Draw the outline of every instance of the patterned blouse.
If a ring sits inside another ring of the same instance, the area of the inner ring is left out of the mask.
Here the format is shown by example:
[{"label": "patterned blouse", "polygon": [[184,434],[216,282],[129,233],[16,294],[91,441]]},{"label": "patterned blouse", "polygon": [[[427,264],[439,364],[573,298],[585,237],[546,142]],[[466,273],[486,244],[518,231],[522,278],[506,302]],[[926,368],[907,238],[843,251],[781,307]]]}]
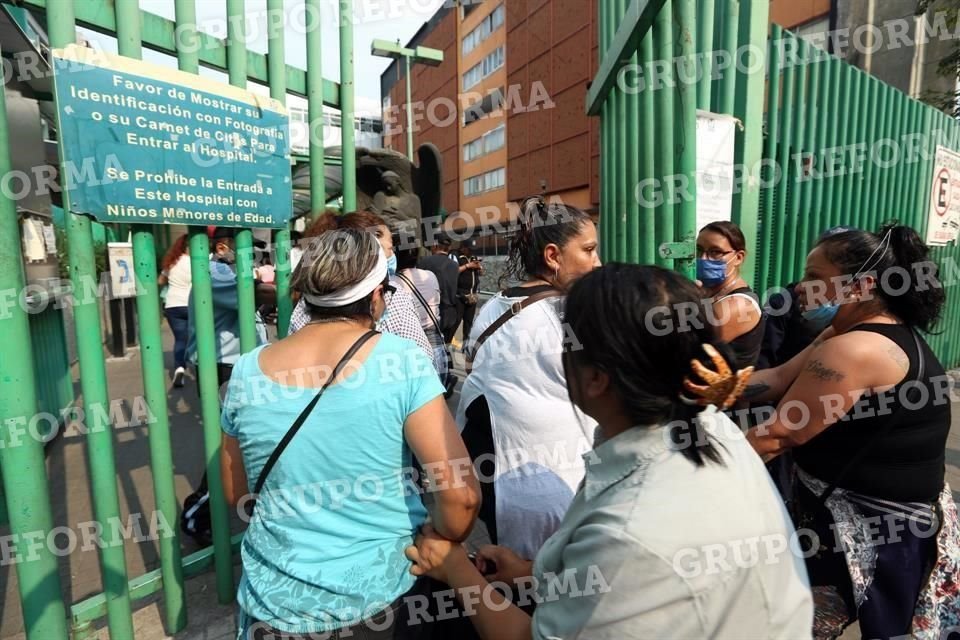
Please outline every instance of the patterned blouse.
[{"label": "patterned blouse", "polygon": [[[430,359],[434,360],[434,352],[420,323],[411,295],[406,290],[398,290],[388,297],[386,309],[377,326],[378,330],[414,341]],[[302,298],[295,307],[291,316],[289,334],[294,333],[310,322],[310,315]]]}]

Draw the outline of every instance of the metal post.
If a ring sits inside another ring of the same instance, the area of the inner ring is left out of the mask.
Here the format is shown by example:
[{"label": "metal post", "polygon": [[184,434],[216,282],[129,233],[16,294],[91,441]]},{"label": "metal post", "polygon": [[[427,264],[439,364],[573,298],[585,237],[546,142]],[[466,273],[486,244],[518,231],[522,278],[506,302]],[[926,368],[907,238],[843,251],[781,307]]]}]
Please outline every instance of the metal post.
[{"label": "metal post", "polygon": [[804,41],[803,46],[806,52],[807,66],[809,73],[809,99],[804,111],[807,123],[802,151],[804,158],[810,157],[810,175],[803,176],[800,181],[801,186],[799,216],[794,227],[796,231],[794,262],[794,273],[800,275],[803,271],[810,240],[811,219],[813,215],[812,207],[815,169],[813,165],[816,149],[817,126],[820,107],[821,66],[818,59],[819,50],[811,46]]},{"label": "metal post", "polygon": [[[180,546],[177,523],[178,505],[174,484],[172,453],[170,438],[162,341],[160,332],[161,320],[157,279],[157,253],[155,245],[154,225],[133,225],[133,249],[138,296],[136,302],[141,348],[141,363],[145,398],[153,419],[148,434],[153,485],[157,510],[169,526],[159,540],[159,548],[164,595],[165,626],[168,633],[173,634],[185,628],[187,623],[186,596],[184,588]],[[117,26],[118,54],[129,58],[142,59],[142,47],[139,8],[135,2],[119,2],[114,5]],[[134,302],[129,300],[125,302],[131,310]],[[128,323],[128,336],[134,332]]]},{"label": "metal post", "polygon": [[[322,33],[318,21],[313,21],[313,25],[307,28],[306,39],[306,50],[307,64],[306,75],[309,129],[310,194],[311,200],[311,214],[316,215],[322,214],[326,205],[324,159],[324,123],[323,100],[322,51]],[[305,0],[305,9],[311,9],[306,14],[321,15],[322,0]]]},{"label": "metal post", "polygon": [[784,265],[783,254],[787,224],[786,220],[787,208],[787,197],[789,181],[790,153],[792,144],[796,66],[791,55],[787,55],[788,47],[795,47],[795,42],[791,34],[783,33],[780,42],[783,47],[781,52],[785,67],[782,79],[783,90],[781,106],[780,133],[778,148],[778,163],[781,173],[780,179],[776,186],[776,209],[773,220],[774,239],[771,260],[771,286],[779,287],[787,283],[784,279]]},{"label": "metal post", "polygon": [[[836,58],[830,56],[830,66],[832,67],[830,100],[828,106],[830,113],[829,140],[827,148],[836,148],[841,144],[843,132],[841,126],[846,116],[846,109],[841,109],[844,89],[842,82],[845,64]],[[824,168],[827,175],[824,191],[824,219],[819,232],[834,226],[834,222],[837,218],[837,194],[839,190],[839,181],[832,160],[825,153],[824,160]]]},{"label": "metal post", "polygon": [[812,231],[808,239],[807,252],[811,248],[814,241],[825,228],[823,223],[825,216],[823,209],[825,201],[826,183],[824,175],[823,151],[826,145],[829,110],[826,99],[832,87],[832,74],[833,68],[826,54],[820,53],[821,77],[821,96],[818,102],[818,113],[817,138],[814,149],[814,168],[817,173],[814,184],[814,193],[811,216]]},{"label": "metal post", "polygon": [[[276,231],[275,238],[275,249],[277,300],[277,325],[278,335],[281,339],[287,335],[292,311],[292,301],[290,297],[290,286],[291,268],[290,253],[291,245],[289,223],[283,228]],[[268,74],[271,97],[286,106],[286,78],[283,21],[279,19],[268,19]],[[267,0],[267,10],[270,18],[279,18],[283,16],[283,0]]]},{"label": "metal post", "polygon": [[[614,209],[614,224],[615,228],[613,253],[615,261],[625,261],[627,240],[626,235],[626,201],[625,197],[626,185],[625,167],[627,155],[626,145],[623,136],[623,119],[625,115],[625,93],[618,88],[613,88],[608,97],[613,113],[613,126],[615,133],[615,143],[610,150],[613,155],[613,193],[612,201]],[[626,8],[626,0],[615,0],[615,16],[617,24],[622,21]]]},{"label": "metal post", "polygon": [[[215,342],[217,338],[214,328],[209,258],[210,250],[208,237],[203,227],[190,227],[189,234],[192,287],[192,314],[197,343],[198,385],[200,395],[206,470],[210,500],[212,531],[218,599],[221,604],[229,604],[234,599],[233,572],[229,534],[229,514],[224,498],[219,461],[221,435],[219,420],[219,404]],[[195,0],[176,0],[175,7],[176,24],[183,47],[178,47],[178,65],[181,70],[193,73],[199,72]]]},{"label": "metal post", "polygon": [[[656,126],[654,130],[657,166],[657,176],[660,181],[663,201],[657,208],[655,215],[656,225],[656,240],[658,248],[663,244],[674,242],[674,207],[676,202],[674,176],[674,92],[668,88],[673,86],[675,73],[673,64],[668,64],[662,75],[663,84],[656,92]],[[675,57],[673,35],[673,0],[666,0],[655,20],[653,29],[655,53],[658,60],[672,61]],[[657,264],[666,267],[671,267],[673,263],[671,259],[663,258],[658,249]]]},{"label": "metal post", "polygon": [[789,168],[792,173],[791,188],[788,215],[782,221],[792,241],[784,243],[783,252],[777,255],[777,259],[784,263],[783,269],[787,280],[793,282],[796,278],[796,266],[793,258],[797,252],[796,241],[796,231],[801,213],[802,187],[802,168],[797,160],[805,142],[805,129],[807,117],[807,80],[809,68],[806,46],[805,42],[791,34],[791,38],[798,52],[799,63],[795,77],[795,94],[793,128],[794,149],[789,159]]},{"label": "metal post", "polygon": [[[723,0],[723,9],[724,17],[723,22],[721,47],[730,55],[736,58],[738,37],[740,5],[740,0]],[[719,104],[718,113],[733,114],[735,106],[735,94],[737,78],[737,74],[734,69],[730,67],[719,80],[720,86]]]},{"label": "metal post", "polygon": [[[624,209],[626,217],[626,254],[622,257],[626,262],[636,263],[640,262],[641,242],[641,217],[645,211],[638,205],[635,190],[640,181],[640,166],[643,144],[625,144],[625,189],[623,195]],[[635,92],[625,92],[626,110],[623,126],[625,127],[626,137],[624,141],[640,141],[639,121],[641,108],[639,95]],[[636,67],[640,59],[637,51],[631,57],[631,64]]]},{"label": "metal post", "polygon": [[[740,49],[748,51],[749,61],[745,66],[745,71],[738,79],[735,93],[734,112],[745,127],[736,132],[735,163],[745,168],[744,181],[735,192],[733,198],[733,219],[755,248],[757,239],[760,202],[761,161],[763,157],[763,122],[765,70],[764,49],[750,45],[766,42],[768,20],[768,2],[749,2],[740,11],[739,39]],[[755,274],[758,257],[757,251],[747,251],[747,256],[741,268],[741,275],[746,281],[756,285]]]},{"label": "metal post", "polygon": [[[651,87],[646,86],[640,95],[640,123],[637,136],[643,136],[639,151],[640,155],[640,179],[649,183],[656,175],[654,139],[656,118],[654,98],[655,92]],[[653,264],[657,261],[655,221],[652,191],[649,187],[638,191],[641,201],[639,210],[640,220],[641,247],[639,260],[643,264]],[[651,29],[645,35],[641,43],[641,51],[640,60],[645,78],[651,68],[653,57],[654,37]]]},{"label": "metal post", "polygon": [[[103,531],[103,546],[100,550],[102,581],[107,602],[108,624],[112,638],[133,638],[133,629],[123,540],[109,523],[120,519],[119,498],[117,490],[112,427],[105,411],[94,411],[93,407],[106,408],[109,404],[106,373],[101,340],[102,331],[100,319],[99,302],[96,297],[83,294],[85,283],[93,281],[97,276],[90,218],[71,213],[68,188],[63,188],[63,194],[69,250],[70,273],[75,294],[74,315],[82,394],[88,420],[88,451],[94,514]],[[58,5],[56,10],[46,12],[51,46],[59,49],[76,41],[74,3],[66,2]],[[64,163],[62,145],[60,151],[61,175],[68,175]]]},{"label": "metal post", "polygon": [[406,140],[407,156],[411,161],[414,159],[413,148],[413,128],[412,105],[412,92],[411,87],[412,83],[411,72],[411,59],[409,55],[404,55],[403,58],[405,65],[405,80],[406,102]]},{"label": "metal post", "polygon": [[[712,69],[714,38],[715,0],[700,0],[697,10],[698,32],[697,52],[700,57],[700,74],[697,96],[698,109],[709,111],[711,107]],[[729,68],[726,72],[731,72]]]},{"label": "metal post", "polygon": [[768,66],[767,135],[763,157],[766,165],[764,176],[765,187],[763,191],[761,235],[758,245],[758,277],[755,281],[755,286],[764,291],[772,286],[770,275],[770,262],[772,251],[776,186],[775,182],[778,178],[776,167],[777,153],[777,141],[779,133],[781,70],[780,66],[781,26],[773,24],[769,43]]},{"label": "metal post", "polygon": [[354,120],[355,116],[354,99],[354,89],[353,8],[353,0],[339,0],[340,90],[342,149],[343,203],[344,211],[353,211],[356,207],[356,161]]},{"label": "metal post", "polygon": [[[698,230],[696,226],[696,85],[690,80],[696,77],[695,40],[696,0],[674,0],[679,42],[679,54],[678,61],[679,79],[676,85],[675,121],[676,151],[676,169],[678,174],[686,177],[688,184],[687,194],[678,199],[678,218],[677,241],[693,248]],[[692,254],[675,260],[675,268],[692,280],[696,276],[695,263]]]},{"label": "metal post", "polygon": [[[66,639],[68,635],[57,560],[46,543],[33,547],[31,540],[40,535],[44,540],[53,527],[43,443],[30,435],[29,430],[20,431],[24,421],[30,421],[38,410],[35,375],[28,312],[19,304],[12,304],[0,317],[0,362],[16,364],[6,367],[0,379],[0,419],[7,425],[0,433],[0,461],[7,515],[19,562],[15,564],[23,620],[29,640]],[[21,293],[25,287],[16,204],[4,189],[0,194],[0,290]],[[10,142],[4,91],[0,91],[0,175],[9,175],[13,168],[10,156]]]}]

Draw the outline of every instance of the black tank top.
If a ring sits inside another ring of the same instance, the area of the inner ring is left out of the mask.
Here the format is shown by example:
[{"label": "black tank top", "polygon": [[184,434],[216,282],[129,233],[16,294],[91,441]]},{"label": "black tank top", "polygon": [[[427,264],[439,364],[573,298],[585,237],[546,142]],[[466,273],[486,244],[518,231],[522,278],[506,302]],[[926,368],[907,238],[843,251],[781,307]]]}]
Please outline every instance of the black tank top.
[{"label": "black tank top", "polygon": [[762,310],[757,296],[750,287],[744,286],[729,292],[717,300],[717,302],[738,294],[747,296],[757,304],[760,314],[757,324],[750,330],[732,340],[728,343],[734,354],[736,365],[738,369],[756,365],[761,351],[765,327]]},{"label": "black tank top", "polygon": [[[935,502],[943,486],[945,469],[945,446],[951,423],[951,408],[948,381],[943,367],[921,336],[919,340],[924,356],[923,380],[919,380],[919,355],[911,329],[903,325],[865,324],[850,330],[877,333],[896,343],[909,357],[909,370],[902,381],[884,393],[861,397],[844,417],[808,442],[793,450],[796,463],[805,471],[828,483],[863,494],[895,501]],[[861,459],[848,468],[848,463],[879,432],[879,438]],[[897,422],[888,430],[891,419]]]}]

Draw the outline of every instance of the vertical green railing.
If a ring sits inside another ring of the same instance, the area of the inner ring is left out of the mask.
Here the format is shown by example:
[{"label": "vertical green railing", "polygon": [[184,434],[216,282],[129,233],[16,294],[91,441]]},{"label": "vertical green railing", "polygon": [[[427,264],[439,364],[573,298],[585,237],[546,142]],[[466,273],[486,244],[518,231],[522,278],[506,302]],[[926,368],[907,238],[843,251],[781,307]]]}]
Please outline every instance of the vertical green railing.
[{"label": "vertical green railing", "polygon": [[[283,0],[268,0],[267,5],[268,18],[267,22],[268,34],[268,74],[271,97],[286,106],[287,87],[286,83],[283,20],[279,19],[283,14]],[[277,325],[278,337],[282,338],[287,335],[292,308],[290,293],[291,264],[290,259],[290,231],[289,224],[284,228],[280,229],[274,234],[277,298]]]},{"label": "vertical green railing", "polygon": [[[106,372],[101,341],[100,303],[96,297],[83,294],[85,283],[94,281],[97,277],[90,218],[69,212],[69,191],[65,186],[62,195],[64,203],[69,249],[70,276],[76,293],[74,311],[81,386],[88,422],[88,456],[95,518],[104,531],[103,546],[100,550],[101,570],[109,626],[113,637],[122,638],[134,637],[123,539],[110,522],[118,520],[120,513],[113,445],[113,432],[105,411],[90,413],[93,406],[107,407],[109,403]],[[50,43],[53,48],[62,48],[75,41],[76,22],[73,2],[61,2],[55,10],[47,13],[47,19]],[[60,148],[61,175],[68,175]]]},{"label": "vertical green railing", "polygon": [[[174,484],[172,455],[166,392],[166,381],[161,333],[161,317],[157,272],[158,264],[153,225],[133,225],[134,269],[138,288],[137,312],[144,393],[152,418],[148,433],[151,469],[157,511],[170,526],[165,527],[159,540],[159,547],[164,597],[165,626],[171,634],[183,629],[187,622],[186,604],[179,537],[176,533],[178,506]],[[142,59],[140,13],[136,3],[119,1],[115,6],[117,28],[118,54],[133,59]]]},{"label": "vertical green railing", "polygon": [[[61,588],[57,558],[45,544],[34,551],[29,548],[33,532],[49,532],[53,527],[42,442],[31,437],[20,420],[29,421],[38,411],[28,312],[17,303],[0,313],[0,367],[4,372],[0,379],[0,465],[7,515],[17,557],[23,559],[15,565],[24,624],[30,640],[67,638],[65,608],[60,596]],[[19,294],[24,288],[19,224],[16,205],[9,193],[0,193],[0,291],[14,291]],[[0,92],[0,175],[7,175],[13,168],[10,153],[5,93]]]}]

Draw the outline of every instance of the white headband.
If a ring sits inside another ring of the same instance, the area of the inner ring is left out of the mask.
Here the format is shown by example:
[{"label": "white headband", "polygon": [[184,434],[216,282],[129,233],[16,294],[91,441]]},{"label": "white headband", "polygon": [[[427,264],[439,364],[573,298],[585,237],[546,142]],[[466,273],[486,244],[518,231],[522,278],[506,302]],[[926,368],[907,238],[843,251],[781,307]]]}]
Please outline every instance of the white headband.
[{"label": "white headband", "polygon": [[348,305],[358,301],[370,294],[376,287],[384,282],[388,274],[387,260],[382,248],[378,246],[378,257],[375,266],[361,281],[349,287],[323,295],[303,294],[304,299],[312,305],[320,307],[338,307]]}]

